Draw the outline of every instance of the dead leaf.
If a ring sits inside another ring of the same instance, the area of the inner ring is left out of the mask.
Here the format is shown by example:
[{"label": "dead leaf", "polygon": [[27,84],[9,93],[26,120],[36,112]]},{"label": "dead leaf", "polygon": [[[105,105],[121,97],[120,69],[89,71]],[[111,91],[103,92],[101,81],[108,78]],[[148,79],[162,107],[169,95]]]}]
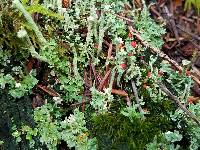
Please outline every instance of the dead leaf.
[{"label": "dead leaf", "polygon": [[187,44],[183,47],[181,49],[182,55],[186,57],[191,57],[195,49],[194,45],[190,43]]},{"label": "dead leaf", "polygon": [[176,7],[181,7],[182,5],[182,0],[173,0],[172,4],[173,2],[173,10],[176,10],[178,8]]},{"label": "dead leaf", "polygon": [[26,69],[29,73],[31,71],[34,65],[35,61],[35,59],[31,57],[30,57],[26,63],[25,67],[26,65]]}]

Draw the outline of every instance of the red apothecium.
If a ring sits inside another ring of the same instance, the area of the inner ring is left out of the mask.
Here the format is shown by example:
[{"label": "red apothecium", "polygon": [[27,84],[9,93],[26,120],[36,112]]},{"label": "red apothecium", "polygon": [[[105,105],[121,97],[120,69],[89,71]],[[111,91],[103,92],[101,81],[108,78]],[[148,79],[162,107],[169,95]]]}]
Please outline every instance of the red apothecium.
[{"label": "red apothecium", "polygon": [[132,38],[132,34],[130,33],[128,33],[128,38]]},{"label": "red apothecium", "polygon": [[126,63],[122,63],[121,65],[120,63],[120,67],[125,70],[126,68]]},{"label": "red apothecium", "polygon": [[137,44],[136,41],[132,41],[131,44],[132,47],[135,48],[136,48]]},{"label": "red apothecium", "polygon": [[191,72],[190,71],[186,71],[186,76],[190,76],[191,74]]},{"label": "red apothecium", "polygon": [[163,72],[162,71],[158,71],[158,76],[162,76],[163,74]]},{"label": "red apothecium", "polygon": [[128,53],[128,56],[133,56],[135,54],[131,53]]},{"label": "red apothecium", "polygon": [[147,76],[150,78],[152,74],[151,72],[148,72]]}]

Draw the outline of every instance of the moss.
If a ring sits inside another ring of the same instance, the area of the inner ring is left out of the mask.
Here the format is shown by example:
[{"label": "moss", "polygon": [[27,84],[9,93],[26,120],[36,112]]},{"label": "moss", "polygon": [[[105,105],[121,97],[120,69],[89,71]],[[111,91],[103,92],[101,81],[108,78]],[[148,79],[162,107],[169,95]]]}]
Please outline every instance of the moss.
[{"label": "moss", "polygon": [[91,129],[93,135],[97,138],[98,142],[99,149],[109,150],[112,149],[127,149],[125,150],[134,149],[144,149],[146,144],[152,141],[155,135],[159,135],[163,129],[170,128],[169,122],[166,118],[161,116],[153,117],[149,117],[145,120],[136,119],[132,124],[129,119],[119,113],[108,113],[101,115],[92,118],[93,124],[93,129]]},{"label": "moss", "polygon": [[97,138],[99,149],[109,150],[112,149],[123,149],[127,150],[138,149],[145,149],[146,144],[150,143],[157,134],[158,138],[160,134],[167,131],[174,131],[172,119],[171,121],[170,117],[169,112],[173,112],[176,108],[174,104],[170,101],[166,99],[158,102],[151,101],[146,92],[146,97],[144,98],[145,104],[144,108],[147,108],[150,113],[145,115],[146,119],[144,120],[139,119],[135,119],[133,123],[126,117],[119,113],[122,104],[118,101],[112,103],[110,113],[102,114],[94,117],[90,120],[91,124],[89,126],[94,128],[90,130],[93,136]]},{"label": "moss", "polygon": [[21,142],[17,145],[13,136],[12,135],[13,130],[12,129],[12,128],[15,124],[17,128],[21,127],[22,124],[28,124],[32,126],[34,125],[34,123],[31,115],[32,113],[31,103],[31,99],[27,96],[25,96],[19,99],[15,99],[15,100],[7,94],[5,94],[9,91],[4,90],[0,90],[0,96],[1,94],[0,101],[0,115],[1,113],[0,122],[0,140],[4,141],[4,143],[0,148],[7,150],[11,150],[15,149],[26,150],[30,147],[29,146],[24,137]]}]

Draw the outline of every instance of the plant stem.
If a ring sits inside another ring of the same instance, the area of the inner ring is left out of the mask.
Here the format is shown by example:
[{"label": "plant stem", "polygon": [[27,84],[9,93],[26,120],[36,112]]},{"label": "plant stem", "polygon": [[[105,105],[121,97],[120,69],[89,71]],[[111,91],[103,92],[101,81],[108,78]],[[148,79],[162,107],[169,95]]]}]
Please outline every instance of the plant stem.
[{"label": "plant stem", "polygon": [[137,88],[134,81],[132,79],[131,81],[132,88],[136,101],[137,105],[138,103],[138,109],[139,111],[143,116],[144,112],[140,104],[140,100],[138,95]]},{"label": "plant stem", "polygon": [[31,16],[26,10],[19,0],[14,0],[13,2],[13,6],[15,7],[20,11],[21,11],[24,16],[29,24],[30,24],[38,39],[43,46],[47,43],[46,39],[44,38],[41,32],[40,32],[38,27],[34,21]]}]

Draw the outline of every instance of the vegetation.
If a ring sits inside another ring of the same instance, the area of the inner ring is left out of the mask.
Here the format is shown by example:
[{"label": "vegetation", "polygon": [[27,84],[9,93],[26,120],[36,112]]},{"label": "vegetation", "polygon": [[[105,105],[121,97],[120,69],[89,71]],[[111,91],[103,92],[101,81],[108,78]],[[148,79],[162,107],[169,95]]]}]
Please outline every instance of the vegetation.
[{"label": "vegetation", "polygon": [[[149,150],[162,149],[185,149],[198,150],[200,143],[200,126],[198,121],[200,116],[200,103],[194,103],[191,99],[191,89],[193,82],[189,72],[186,68],[182,70],[174,69],[169,62],[160,57],[161,51],[152,54],[152,50],[159,50],[163,44],[161,37],[165,32],[164,26],[154,23],[143,0],[143,9],[138,9],[127,0],[75,0],[71,1],[47,0],[35,0],[31,1],[25,0],[15,0],[11,1],[1,0],[0,5],[0,58],[0,81],[1,95],[5,95],[1,101],[8,104],[20,102],[27,107],[26,112],[30,120],[25,119],[20,123],[16,117],[12,118],[12,135],[16,140],[17,145],[29,141],[29,149],[58,149],[64,145],[69,148],[74,148],[78,150],[113,149],[145,149]],[[184,107],[180,107],[176,100],[172,99],[165,89],[169,89],[171,93]],[[31,110],[30,98],[35,99],[32,103],[33,110]],[[1,140],[0,145],[5,144]]]},{"label": "vegetation", "polygon": [[194,7],[198,10],[199,13],[200,9],[200,1],[198,0],[186,0],[185,4],[185,8],[188,9],[189,9],[193,6]]}]

